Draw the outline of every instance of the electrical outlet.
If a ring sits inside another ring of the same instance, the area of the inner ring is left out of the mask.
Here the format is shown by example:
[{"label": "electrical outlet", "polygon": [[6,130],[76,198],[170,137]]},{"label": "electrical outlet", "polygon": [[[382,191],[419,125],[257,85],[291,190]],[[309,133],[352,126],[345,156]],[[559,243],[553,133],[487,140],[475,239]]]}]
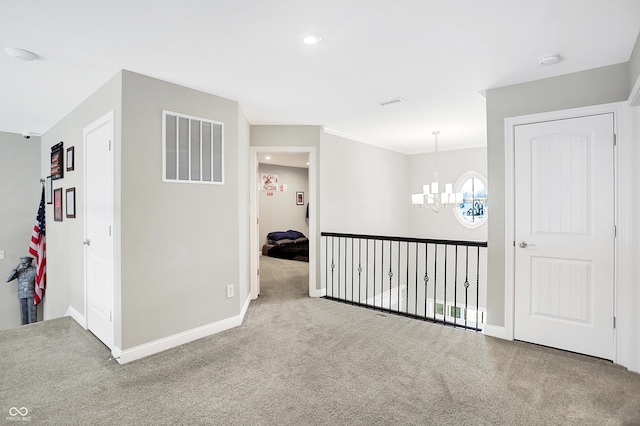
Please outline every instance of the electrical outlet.
[{"label": "electrical outlet", "polygon": [[232,298],[234,295],[234,285],[232,284],[230,284],[226,286],[226,297],[228,298]]},{"label": "electrical outlet", "polygon": [[4,250],[0,250],[0,260],[4,259],[5,257],[5,252]]}]

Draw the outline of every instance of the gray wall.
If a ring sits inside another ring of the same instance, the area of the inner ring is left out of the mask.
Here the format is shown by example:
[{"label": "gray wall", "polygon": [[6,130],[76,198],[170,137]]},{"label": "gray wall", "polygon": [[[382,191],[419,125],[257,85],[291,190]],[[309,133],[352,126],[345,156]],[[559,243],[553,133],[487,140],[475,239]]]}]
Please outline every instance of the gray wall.
[{"label": "gray wall", "polygon": [[[122,213],[121,236],[122,258],[121,286],[122,350],[222,320],[240,314],[239,286],[246,288],[247,283],[240,283],[240,267],[247,264],[248,244],[241,248],[239,236],[247,235],[248,222],[240,212],[240,197],[248,193],[247,180],[239,175],[246,174],[249,157],[239,158],[239,152],[246,153],[248,142],[245,122],[242,126],[243,140],[239,139],[239,110],[237,102],[133,73],[123,71],[122,128]],[[163,183],[161,177],[162,109],[224,122],[224,185]],[[236,286],[235,297],[226,299],[225,290],[228,283]]]},{"label": "gray wall", "polygon": [[602,104],[626,100],[629,94],[629,63],[624,63],[506,87],[488,90],[486,95],[487,107],[487,155],[491,213],[488,219],[488,292],[487,296],[488,324],[499,326],[504,326],[505,244],[505,148],[505,139],[504,118]]},{"label": "gray wall", "polygon": [[321,137],[320,174],[322,193],[320,202],[323,231],[394,236],[407,236],[409,231],[409,210],[411,203],[408,181],[409,157],[403,154],[336,136],[331,134],[323,133]]},{"label": "gray wall", "polygon": [[634,48],[630,57],[629,64],[629,73],[630,81],[629,79],[630,88],[632,88],[640,76],[640,33],[639,33],[635,43]]},{"label": "gray wall", "polygon": [[[46,133],[41,148],[42,175],[47,170],[50,146],[62,139],[66,147],[75,146],[76,168],[54,183],[54,187],[76,187],[77,218],[56,222],[48,219],[48,289],[45,298],[45,319],[63,316],[69,306],[84,316],[83,239],[84,232],[83,129],[109,111],[115,111],[115,202],[116,258],[115,345],[123,350],[238,315],[248,295],[248,165],[249,125],[236,102],[182,87],[126,71],[122,71]],[[162,183],[161,173],[162,109],[214,119],[225,123],[225,185],[194,185]],[[227,299],[225,293],[227,283],[236,285],[235,297]],[[47,214],[51,219],[52,209],[48,205]]]},{"label": "gray wall", "polygon": [[[418,211],[411,206],[410,193],[417,184],[421,190],[423,181],[432,178],[433,154],[410,156],[322,132],[316,126],[251,126],[251,144],[257,146],[315,146],[319,135],[320,148],[318,157],[319,169],[319,231],[373,234],[381,235],[439,237],[481,240],[486,240],[487,226],[472,230],[462,227],[448,210],[435,219],[425,211]],[[440,154],[440,168],[448,173],[441,178],[456,180],[466,171],[474,170],[486,176],[486,150],[481,148],[467,150],[449,151]],[[264,224],[261,212],[261,224]]]},{"label": "gray wall", "polygon": [[[0,261],[0,329],[12,328],[20,325],[20,318],[17,294],[17,280],[5,284],[5,280],[12,268],[19,264],[21,256],[29,255],[28,250],[31,236],[41,196],[40,171],[40,158],[41,142],[40,137],[33,137],[28,140],[24,139],[21,134],[0,132],[0,198],[1,202],[0,215],[0,250],[4,250],[5,258]],[[42,321],[42,311],[38,318]]]},{"label": "gray wall", "polygon": [[[64,189],[76,187],[76,219],[69,219],[63,216],[63,222],[53,222],[53,205],[47,205],[47,287],[44,299],[44,318],[49,319],[64,316],[69,305],[81,315],[85,315],[84,308],[84,247],[82,243],[84,235],[84,166],[83,129],[110,111],[114,111],[115,121],[115,148],[116,162],[115,178],[117,183],[120,175],[117,158],[120,152],[120,126],[122,76],[120,72],[44,134],[42,139],[41,158],[41,176],[49,175],[50,163],[50,147],[61,141],[64,141],[64,149],[73,146],[75,158],[75,171],[65,172],[63,179],[53,181],[53,188]],[[116,202],[115,209],[119,210],[118,191],[115,195]]]},{"label": "gray wall", "polygon": [[[409,225],[411,237],[483,241],[487,240],[487,222],[474,229],[470,229],[462,225],[454,216],[454,211],[450,209],[437,213],[431,211],[427,209],[411,208],[409,215]],[[459,178],[467,172],[474,171],[487,178],[487,148],[472,148],[459,150],[439,152],[438,159],[441,184],[451,183],[455,186]],[[433,181],[433,174],[435,167],[435,153],[410,155],[409,164],[409,188],[406,195],[408,201],[411,194],[422,192],[422,185]],[[492,206],[492,196],[491,187],[488,185],[488,191],[490,210]]]},{"label": "gray wall", "polygon": [[[306,219],[306,207],[309,194],[308,190],[309,184],[308,169],[304,168],[282,166],[267,164],[260,164],[258,173],[267,173],[279,175],[279,183],[287,185],[287,192],[273,192],[273,196],[268,196],[268,191],[260,191],[259,198],[259,225],[260,245],[265,244],[268,232],[278,231],[297,230],[308,236],[310,231]],[[304,205],[296,205],[296,191],[304,191]]]},{"label": "gray wall", "polygon": [[319,141],[321,129],[320,126],[286,125],[251,125],[251,146],[265,146],[314,147],[319,148]]}]

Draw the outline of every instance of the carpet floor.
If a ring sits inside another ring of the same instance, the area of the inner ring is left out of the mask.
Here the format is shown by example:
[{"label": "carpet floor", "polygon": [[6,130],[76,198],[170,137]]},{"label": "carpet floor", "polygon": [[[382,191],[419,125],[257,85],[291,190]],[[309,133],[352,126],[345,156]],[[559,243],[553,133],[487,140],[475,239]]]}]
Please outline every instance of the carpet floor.
[{"label": "carpet floor", "polygon": [[0,332],[0,409],[8,424],[14,421],[24,424],[71,425],[417,425],[640,425],[640,376],[603,360],[519,342],[509,342],[458,329],[405,318],[307,296],[308,263],[263,257],[261,261],[262,295],[251,303],[242,326],[121,366],[100,341],[67,317]]}]

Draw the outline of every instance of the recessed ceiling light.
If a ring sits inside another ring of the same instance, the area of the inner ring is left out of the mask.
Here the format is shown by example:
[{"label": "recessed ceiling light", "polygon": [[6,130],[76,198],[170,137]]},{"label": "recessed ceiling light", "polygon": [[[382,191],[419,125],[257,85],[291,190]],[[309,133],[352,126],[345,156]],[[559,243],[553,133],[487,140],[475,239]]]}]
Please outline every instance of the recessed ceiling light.
[{"label": "recessed ceiling light", "polygon": [[15,59],[23,61],[29,61],[38,59],[38,56],[32,52],[18,48],[8,47],[4,49],[7,54]]},{"label": "recessed ceiling light", "polygon": [[553,55],[545,55],[540,57],[539,60],[539,64],[544,66],[557,64],[557,63],[561,61],[562,57],[559,55],[555,54]]},{"label": "recessed ceiling light", "polygon": [[302,40],[304,44],[311,45],[317,44],[323,41],[323,37],[321,34],[315,33],[310,33],[302,36]]},{"label": "recessed ceiling light", "polygon": [[266,160],[270,160],[272,158],[270,156],[266,156],[265,158]]}]

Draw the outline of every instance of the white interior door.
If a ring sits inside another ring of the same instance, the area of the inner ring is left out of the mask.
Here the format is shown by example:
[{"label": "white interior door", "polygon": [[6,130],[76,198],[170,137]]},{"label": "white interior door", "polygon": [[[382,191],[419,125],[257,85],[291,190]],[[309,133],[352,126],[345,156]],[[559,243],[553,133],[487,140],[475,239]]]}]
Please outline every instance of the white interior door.
[{"label": "white interior door", "polygon": [[87,328],[107,346],[112,350],[114,345],[114,273],[113,186],[113,115],[109,114],[86,128],[84,132],[85,168],[85,242],[86,310]]},{"label": "white interior door", "polygon": [[515,338],[521,340],[612,360],[614,347],[614,245],[615,241],[614,140],[613,113],[515,126]]}]

